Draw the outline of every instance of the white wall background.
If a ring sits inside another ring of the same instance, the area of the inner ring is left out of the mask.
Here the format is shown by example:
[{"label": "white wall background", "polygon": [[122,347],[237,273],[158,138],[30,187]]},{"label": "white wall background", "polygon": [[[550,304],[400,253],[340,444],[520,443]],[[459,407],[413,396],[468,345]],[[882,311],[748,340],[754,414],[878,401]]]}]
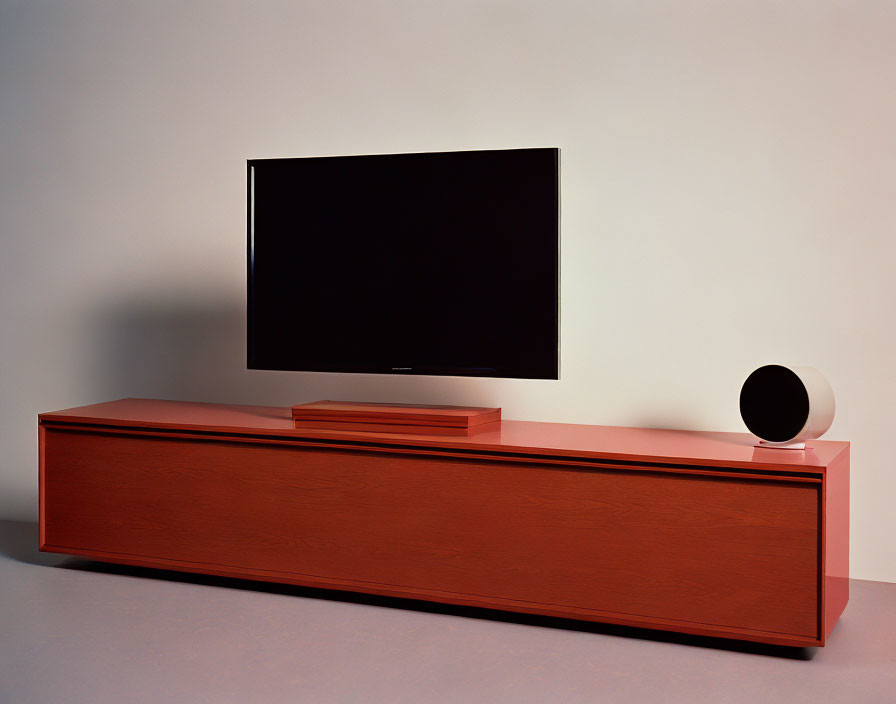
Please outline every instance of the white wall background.
[{"label": "white wall background", "polygon": [[[742,431],[736,403],[740,384],[752,369],[767,362],[814,364],[829,377],[837,395],[838,414],[828,438],[852,440],[852,575],[896,582],[896,470],[893,460],[896,336],[894,331],[896,186],[896,3],[871,1],[559,0],[404,0],[289,2],[2,1],[0,12],[0,399],[0,516],[25,519],[36,517],[36,413],[127,396],[286,405],[320,398],[501,405],[507,418]],[[245,158],[511,147],[558,146],[562,151],[562,378],[561,382],[250,372],[244,366]]]}]

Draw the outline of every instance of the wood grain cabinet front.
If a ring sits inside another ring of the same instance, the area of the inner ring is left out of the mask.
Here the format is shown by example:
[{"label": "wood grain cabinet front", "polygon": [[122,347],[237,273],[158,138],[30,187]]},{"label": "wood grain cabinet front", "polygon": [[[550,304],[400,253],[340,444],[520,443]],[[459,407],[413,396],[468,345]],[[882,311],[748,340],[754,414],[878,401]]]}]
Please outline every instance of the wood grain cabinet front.
[{"label": "wood grain cabinet front", "polygon": [[41,549],[126,563],[357,591],[795,645],[823,644],[825,633],[823,602],[824,475],[800,472],[650,463],[460,451],[456,448],[297,442],[192,429],[181,432],[47,422],[41,426]]}]

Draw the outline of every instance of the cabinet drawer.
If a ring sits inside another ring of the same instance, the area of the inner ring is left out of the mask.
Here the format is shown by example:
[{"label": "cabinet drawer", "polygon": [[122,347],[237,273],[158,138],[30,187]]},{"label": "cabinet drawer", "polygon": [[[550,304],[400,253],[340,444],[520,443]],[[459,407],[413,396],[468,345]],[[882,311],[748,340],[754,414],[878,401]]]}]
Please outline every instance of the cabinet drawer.
[{"label": "cabinet drawer", "polygon": [[228,568],[248,576],[312,584],[331,579],[358,591],[387,587],[390,593],[425,599],[438,592],[443,600],[537,611],[542,606],[599,620],[613,615],[634,621],[640,618],[816,638],[819,633],[819,539],[821,483],[776,476],[749,478],[634,467],[600,468],[213,440],[185,439],[45,428],[42,496],[45,546],[58,551],[113,554]]}]

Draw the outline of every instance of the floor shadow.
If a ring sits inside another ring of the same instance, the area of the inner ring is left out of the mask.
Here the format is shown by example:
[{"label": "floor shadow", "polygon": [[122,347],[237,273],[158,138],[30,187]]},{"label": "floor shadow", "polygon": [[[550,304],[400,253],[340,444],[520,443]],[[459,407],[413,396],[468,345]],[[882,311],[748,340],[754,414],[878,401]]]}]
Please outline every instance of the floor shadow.
[{"label": "floor shadow", "polygon": [[0,520],[0,555],[5,556],[19,562],[37,565],[54,566],[70,560],[68,556],[50,553],[43,553],[39,551],[39,532],[37,523],[4,520]]},{"label": "floor shadow", "polygon": [[35,523],[0,520],[0,554],[20,562],[88,572],[111,574],[215,587],[328,600],[488,620],[671,643],[797,660],[812,660],[818,648],[780,646],[720,638],[682,634],[609,624],[601,624],[554,617],[525,614],[476,607],[462,606],[337,590],[314,588],[200,574],[99,562],[75,557],[40,552],[38,548],[38,527]]},{"label": "floor shadow", "polygon": [[697,636],[608,624],[603,624],[553,617],[525,614],[482,608],[447,604],[337,590],[314,588],[208,575],[107,563],[53,554],[40,553],[37,548],[37,524],[0,521],[0,553],[22,562],[88,572],[118,575],[247,591],[286,595],[424,612],[592,633],[596,634],[672,643],[744,653],[799,660],[812,660],[817,649],[780,646],[711,637]]}]

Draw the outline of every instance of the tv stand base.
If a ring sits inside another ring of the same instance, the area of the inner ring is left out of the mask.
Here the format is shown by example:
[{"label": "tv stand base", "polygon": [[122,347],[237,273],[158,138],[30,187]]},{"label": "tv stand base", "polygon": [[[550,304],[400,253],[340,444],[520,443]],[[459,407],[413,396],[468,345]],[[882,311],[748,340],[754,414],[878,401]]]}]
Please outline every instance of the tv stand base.
[{"label": "tv stand base", "polygon": [[414,433],[463,436],[495,428],[501,417],[501,408],[466,407],[439,405],[424,405],[335,401],[324,400],[290,407],[295,428],[401,433]]}]

